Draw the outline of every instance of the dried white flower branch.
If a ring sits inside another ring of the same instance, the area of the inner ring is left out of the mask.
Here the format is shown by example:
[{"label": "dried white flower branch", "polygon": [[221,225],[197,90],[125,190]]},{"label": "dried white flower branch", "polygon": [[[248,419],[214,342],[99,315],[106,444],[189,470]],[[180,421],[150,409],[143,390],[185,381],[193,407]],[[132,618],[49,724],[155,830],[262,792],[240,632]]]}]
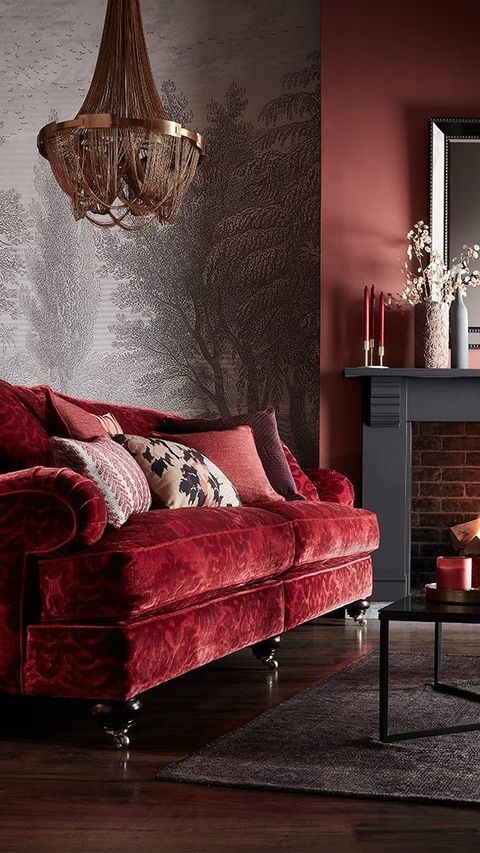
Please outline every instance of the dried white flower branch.
[{"label": "dried white flower branch", "polygon": [[402,298],[413,305],[423,302],[444,302],[450,304],[458,291],[465,293],[467,287],[476,287],[480,285],[480,271],[470,269],[471,262],[479,257],[480,245],[470,246],[464,245],[459,258],[454,258],[449,269],[440,253],[431,251],[431,239],[428,226],[422,221],[418,221],[408,233],[407,259],[402,268],[405,280]]}]

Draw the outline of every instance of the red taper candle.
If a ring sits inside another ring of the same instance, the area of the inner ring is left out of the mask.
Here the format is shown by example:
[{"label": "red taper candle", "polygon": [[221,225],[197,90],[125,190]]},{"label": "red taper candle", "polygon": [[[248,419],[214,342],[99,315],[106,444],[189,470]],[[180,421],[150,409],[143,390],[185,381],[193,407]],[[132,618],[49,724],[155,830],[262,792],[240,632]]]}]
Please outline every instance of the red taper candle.
[{"label": "red taper candle", "polygon": [[383,368],[384,350],[384,334],[385,312],[385,300],[383,291],[381,291],[379,299],[379,363]]},{"label": "red taper candle", "polygon": [[375,340],[375,314],[376,302],[375,289],[374,285],[371,286],[370,305],[370,324],[369,334],[370,340]]},{"label": "red taper candle", "polygon": [[374,357],[375,333],[375,309],[376,305],[375,288],[372,284],[370,294],[370,313],[369,330],[370,352],[370,364],[373,365]]},{"label": "red taper candle", "polygon": [[369,287],[366,285],[364,289],[364,332],[363,336],[364,344],[365,362],[365,366],[368,366],[368,357],[370,345],[369,338],[369,331],[370,309],[370,294]]}]

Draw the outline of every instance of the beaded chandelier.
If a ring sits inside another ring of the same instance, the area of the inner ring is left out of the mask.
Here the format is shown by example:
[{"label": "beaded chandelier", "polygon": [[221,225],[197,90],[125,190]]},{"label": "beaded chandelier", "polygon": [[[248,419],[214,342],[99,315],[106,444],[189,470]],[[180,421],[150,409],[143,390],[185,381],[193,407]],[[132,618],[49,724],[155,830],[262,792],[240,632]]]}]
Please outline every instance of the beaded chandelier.
[{"label": "beaded chandelier", "polygon": [[[155,220],[162,224],[168,222],[175,216],[192,181],[205,145],[201,135],[168,119],[153,78],[144,35],[139,0],[108,0],[105,22],[97,61],[91,85],[77,116],[71,120],[49,123],[39,131],[37,142],[39,151],[49,162],[56,181],[71,200],[73,212],[76,219],[86,218],[100,227],[119,226],[126,230],[140,230]],[[132,224],[124,219],[129,215],[144,218],[140,224]]]}]

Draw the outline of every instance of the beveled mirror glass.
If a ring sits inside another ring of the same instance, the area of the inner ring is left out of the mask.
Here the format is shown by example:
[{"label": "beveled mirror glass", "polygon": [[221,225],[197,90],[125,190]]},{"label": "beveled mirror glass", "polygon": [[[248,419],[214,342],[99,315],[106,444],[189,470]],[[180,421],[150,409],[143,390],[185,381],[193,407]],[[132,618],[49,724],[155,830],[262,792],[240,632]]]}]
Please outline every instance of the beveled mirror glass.
[{"label": "beveled mirror glass", "polygon": [[[430,218],[432,241],[432,249],[439,251],[449,264],[454,257],[458,257],[463,245],[480,244],[480,118],[432,118],[430,124]],[[480,288],[468,290],[465,302],[469,315],[469,347],[480,348]]]}]

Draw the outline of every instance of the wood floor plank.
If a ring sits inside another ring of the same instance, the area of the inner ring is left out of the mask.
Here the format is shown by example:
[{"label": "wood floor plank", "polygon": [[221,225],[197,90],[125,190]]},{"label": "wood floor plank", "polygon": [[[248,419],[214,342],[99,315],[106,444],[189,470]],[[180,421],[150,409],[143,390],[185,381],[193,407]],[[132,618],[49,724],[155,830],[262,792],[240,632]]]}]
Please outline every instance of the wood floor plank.
[{"label": "wood floor plank", "polygon": [[[276,674],[263,670],[247,649],[151,691],[133,733],[130,759],[125,767],[90,717],[85,703],[40,701],[0,702],[0,853],[155,853],[248,853],[280,851],[287,853],[351,853],[412,853],[434,850],[443,853],[480,850],[480,814],[478,809],[424,805],[160,783],[152,777],[165,764],[238,727],[265,710],[378,646],[378,623],[372,620],[363,632],[349,621],[321,619],[290,632],[282,642],[280,654],[281,668]],[[432,641],[432,625],[393,624],[390,632],[393,650],[430,650]],[[446,653],[480,655],[480,626],[448,626],[445,630]]]}]

